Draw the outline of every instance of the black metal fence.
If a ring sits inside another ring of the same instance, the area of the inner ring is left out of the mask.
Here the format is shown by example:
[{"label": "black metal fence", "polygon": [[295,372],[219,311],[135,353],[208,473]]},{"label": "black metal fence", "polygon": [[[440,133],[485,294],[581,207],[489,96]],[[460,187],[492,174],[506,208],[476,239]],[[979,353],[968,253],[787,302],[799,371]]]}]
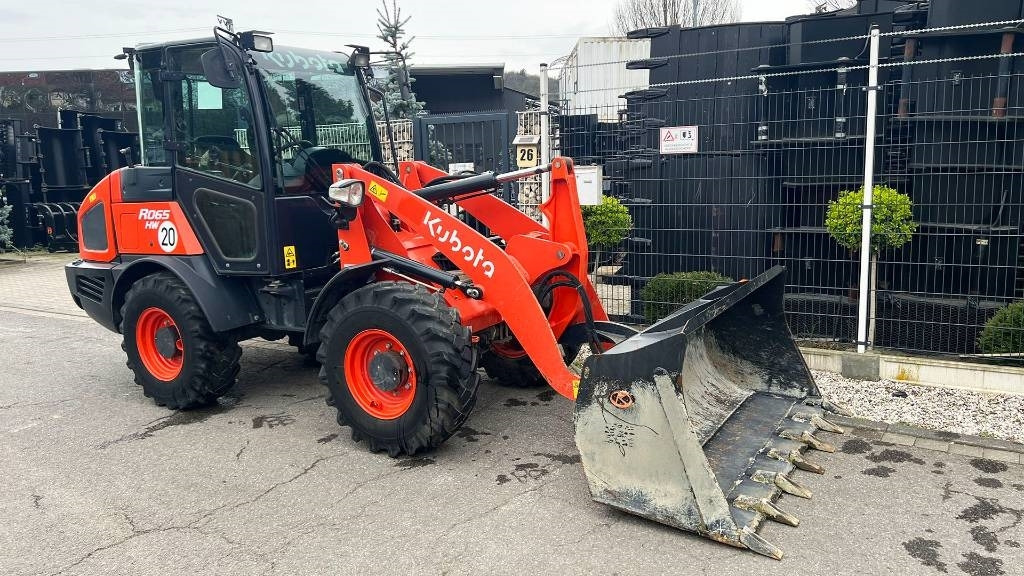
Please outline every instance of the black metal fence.
[{"label": "black metal fence", "polygon": [[[599,270],[602,293],[620,319],[643,325],[673,306],[687,284],[713,285],[715,277],[675,278],[676,288],[663,275],[686,272],[713,272],[731,279],[749,278],[777,264],[787,267],[786,310],[795,336],[836,346],[856,344],[861,260],[872,257],[858,250],[861,202],[854,203],[853,212],[829,211],[844,193],[862,191],[866,168],[872,172],[875,187],[874,226],[890,226],[875,261],[869,325],[871,345],[916,352],[962,355],[1013,355],[1024,352],[1024,321],[1002,311],[1024,296],[1021,268],[1021,216],[1024,203],[1024,36],[1020,20],[969,25],[927,26],[939,21],[924,3],[909,3],[903,10],[860,15],[856,10],[777,23],[740,24],[692,29],[664,28],[635,31],[630,38],[650,45],[649,59],[615,62],[572,62],[573,87],[563,87],[562,113],[555,121],[555,147],[581,164],[603,164],[606,192],[628,207],[633,223],[613,260]],[[870,26],[880,26],[879,87],[868,87]],[[606,84],[608,66],[632,70],[617,87]],[[900,194],[912,201],[910,220],[900,223]],[[868,118],[866,101],[872,89],[877,95],[877,114]],[[866,141],[869,124],[876,130],[874,140]],[[865,166],[869,145],[875,158]]]},{"label": "black metal fence", "polygon": [[[427,115],[414,119],[414,137],[416,158],[447,172],[456,173],[469,171],[474,172],[492,171],[505,172],[511,168],[509,151],[512,138],[509,127],[509,113],[505,111]],[[502,188],[502,196],[508,201],[512,200],[510,184]]]}]

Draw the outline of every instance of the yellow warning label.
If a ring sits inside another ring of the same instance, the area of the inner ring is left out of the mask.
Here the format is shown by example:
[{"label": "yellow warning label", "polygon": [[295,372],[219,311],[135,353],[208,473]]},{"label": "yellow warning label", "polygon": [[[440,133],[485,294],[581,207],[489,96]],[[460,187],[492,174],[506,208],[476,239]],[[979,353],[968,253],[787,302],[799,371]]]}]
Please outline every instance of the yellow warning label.
[{"label": "yellow warning label", "polygon": [[580,380],[578,379],[573,379],[573,396],[574,400],[578,395],[580,384]]},{"label": "yellow warning label", "polygon": [[371,181],[368,190],[369,193],[380,201],[385,202],[388,197],[388,190],[383,186],[379,184],[374,181]]},{"label": "yellow warning label", "polygon": [[284,265],[286,269],[292,269],[297,267],[297,259],[295,246],[291,245],[287,246],[284,246],[283,250],[284,256]]}]

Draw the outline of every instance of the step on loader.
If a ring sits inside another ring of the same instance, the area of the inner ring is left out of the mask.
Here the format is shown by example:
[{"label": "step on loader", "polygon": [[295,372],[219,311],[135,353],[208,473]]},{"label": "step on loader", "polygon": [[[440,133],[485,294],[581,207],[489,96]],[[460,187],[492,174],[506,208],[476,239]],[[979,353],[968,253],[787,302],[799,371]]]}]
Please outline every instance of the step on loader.
[{"label": "step on loader", "polygon": [[[213,402],[236,382],[243,339],[285,339],[321,363],[320,377],[339,422],[372,450],[405,456],[438,447],[466,421],[477,399],[480,367],[506,386],[548,385],[575,404],[576,440],[593,499],[631,513],[778,559],[783,553],[755,533],[765,518],[796,526],[798,520],[774,504],[780,494],[811,497],[793,476],[794,469],[822,473],[805,451],[835,449],[818,433],[838,431],[786,326],[782,304],[784,270],[776,267],[755,278],[719,288],[641,332],[610,321],[587,274],[588,252],[571,158],[555,158],[547,165],[511,172],[451,176],[421,161],[385,164],[369,102],[378,94],[368,84],[370,51],[356,46],[351,55],[274,46],[269,36],[254,32],[237,34],[218,28],[210,39],[146,45],[124,50],[139,85],[142,164],[118,169],[93,188],[77,212],[80,258],[65,268],[73,300],[100,324],[121,334],[128,364],[144,394],[170,409],[190,409]],[[528,217],[493,192],[523,178],[549,178],[550,195],[540,207],[545,225]],[[579,375],[568,367],[583,347],[590,352]]]}]

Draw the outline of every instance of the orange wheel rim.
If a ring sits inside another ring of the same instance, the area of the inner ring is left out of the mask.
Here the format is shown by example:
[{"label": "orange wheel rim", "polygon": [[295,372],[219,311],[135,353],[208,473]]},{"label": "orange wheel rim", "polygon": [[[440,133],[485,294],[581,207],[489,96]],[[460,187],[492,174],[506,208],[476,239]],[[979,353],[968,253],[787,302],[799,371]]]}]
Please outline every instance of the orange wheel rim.
[{"label": "orange wheel rim", "polygon": [[136,341],[141,361],[149,373],[157,379],[165,382],[173,380],[181,373],[184,359],[184,347],[180,332],[170,315],[160,308],[151,307],[144,310],[140,315],[136,325]]},{"label": "orange wheel rim", "polygon": [[358,333],[351,339],[344,354],[343,367],[346,383],[353,398],[362,410],[375,418],[389,421],[398,418],[408,411],[416,395],[416,375],[408,351],[397,338],[386,331],[378,329],[369,329]]}]

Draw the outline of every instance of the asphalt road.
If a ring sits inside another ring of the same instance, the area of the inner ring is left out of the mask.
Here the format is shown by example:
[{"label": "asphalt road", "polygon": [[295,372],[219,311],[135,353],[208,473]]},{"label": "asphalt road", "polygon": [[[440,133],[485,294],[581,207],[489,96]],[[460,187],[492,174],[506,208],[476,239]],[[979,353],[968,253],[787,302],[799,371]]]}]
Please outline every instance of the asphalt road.
[{"label": "asphalt road", "polygon": [[798,473],[797,479],[815,491],[813,501],[785,497],[779,504],[802,519],[797,529],[770,523],[760,533],[787,553],[780,563],[623,514],[590,501],[574,444],[570,403],[545,390],[507,390],[485,381],[476,410],[465,427],[438,452],[401,461],[368,452],[335,423],[313,368],[284,344],[260,342],[245,345],[239,385],[215,409],[174,414],[151,404],[132,382],[116,336],[61,305],[65,295],[47,290],[61,284],[59,261],[30,265],[34,282],[27,290],[10,291],[27,268],[0,267],[0,538],[0,575],[83,574],[247,574],[780,574],[792,575],[915,574],[1024,575],[1024,466],[883,444],[868,434],[829,437],[843,448],[838,454],[814,453],[827,474]]}]

